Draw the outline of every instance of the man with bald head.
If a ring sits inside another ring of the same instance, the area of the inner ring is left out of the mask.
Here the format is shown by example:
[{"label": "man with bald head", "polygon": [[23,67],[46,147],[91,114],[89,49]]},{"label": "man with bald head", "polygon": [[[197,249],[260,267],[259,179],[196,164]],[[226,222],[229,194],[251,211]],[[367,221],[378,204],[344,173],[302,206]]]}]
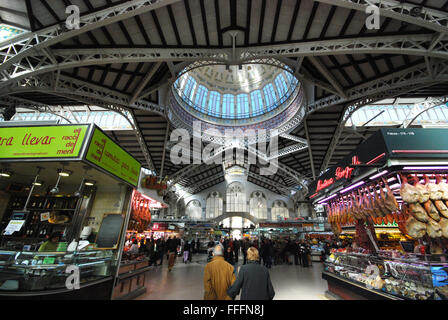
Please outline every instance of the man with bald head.
[{"label": "man with bald head", "polygon": [[234,267],[230,264],[224,260],[224,250],[223,245],[219,244],[214,247],[213,252],[213,258],[206,266],[204,272],[204,300],[231,300],[227,293],[228,288],[232,285],[236,278],[234,272]]}]

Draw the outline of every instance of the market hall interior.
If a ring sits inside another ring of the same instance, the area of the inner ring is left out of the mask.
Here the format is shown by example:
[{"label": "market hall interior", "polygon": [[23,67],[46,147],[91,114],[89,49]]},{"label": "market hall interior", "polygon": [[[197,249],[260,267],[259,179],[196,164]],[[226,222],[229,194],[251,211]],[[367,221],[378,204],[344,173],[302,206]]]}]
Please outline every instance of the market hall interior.
[{"label": "market hall interior", "polygon": [[[268,274],[276,295],[270,289],[263,297],[279,300],[448,300],[448,61],[448,0],[212,0],[0,0],[0,299],[169,300],[207,299],[204,275],[215,261],[239,281],[247,274]],[[236,300],[252,296],[257,289],[238,292]],[[212,254],[217,246],[223,248],[222,258]],[[245,262],[247,252],[260,257]]]}]

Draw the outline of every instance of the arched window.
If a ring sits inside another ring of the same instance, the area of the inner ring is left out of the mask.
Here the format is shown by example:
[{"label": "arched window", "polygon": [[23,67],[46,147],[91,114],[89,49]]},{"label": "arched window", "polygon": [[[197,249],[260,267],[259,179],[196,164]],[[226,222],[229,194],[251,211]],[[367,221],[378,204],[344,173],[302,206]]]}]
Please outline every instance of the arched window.
[{"label": "arched window", "polygon": [[239,94],[237,97],[237,117],[240,118],[247,118],[249,114],[249,107],[248,94]]},{"label": "arched window", "polygon": [[193,200],[189,202],[186,207],[186,214],[190,219],[197,220],[201,220],[202,218],[202,209],[200,201],[196,200]]},{"label": "arched window", "polygon": [[242,184],[238,182],[234,182],[228,186],[226,197],[226,211],[229,212],[246,212],[246,195]]},{"label": "arched window", "polygon": [[219,216],[223,213],[223,199],[220,193],[218,192],[213,192],[209,194],[209,195],[206,202],[206,219],[211,219],[215,218]]},{"label": "arched window", "polygon": [[250,202],[250,214],[258,219],[267,219],[267,201],[265,196],[262,192],[258,191],[251,193]]},{"label": "arched window", "polygon": [[252,92],[251,93],[251,100],[252,110],[253,114],[257,115],[258,114],[263,110],[263,102],[261,92],[260,90],[256,90]]},{"label": "arched window", "polygon": [[215,91],[211,91],[210,94],[208,105],[208,114],[211,115],[220,116],[221,112],[221,95],[220,93]]},{"label": "arched window", "polygon": [[184,94],[184,98],[191,101],[194,93],[195,92],[195,88],[197,84],[196,80],[192,77],[189,77],[184,89],[183,94]]},{"label": "arched window", "polygon": [[234,95],[230,94],[226,94],[224,95],[223,96],[223,117],[228,118],[234,118],[235,112],[235,99]]},{"label": "arched window", "polygon": [[275,81],[275,85],[276,83],[277,90],[280,96],[280,98],[283,98],[286,93],[288,89],[285,78],[284,78],[283,74],[280,74],[276,77]]},{"label": "arched window", "polygon": [[267,111],[271,111],[274,107],[274,105],[276,101],[276,96],[274,88],[272,84],[268,84],[263,88],[263,92],[265,97],[267,109]]},{"label": "arched window", "polygon": [[289,211],[287,206],[285,202],[281,200],[276,200],[273,205],[273,206],[271,210],[271,216],[272,220],[280,220],[289,219]]},{"label": "arched window", "polygon": [[206,102],[208,93],[208,89],[205,86],[201,85],[200,85],[197,90],[195,98],[195,107],[200,111],[205,111],[206,109]]},{"label": "arched window", "polygon": [[223,220],[222,220],[221,224],[222,223],[224,228],[230,228],[237,229],[248,228],[251,226],[252,222],[249,220],[245,218],[239,217],[237,217],[233,216],[235,217],[230,217]]}]

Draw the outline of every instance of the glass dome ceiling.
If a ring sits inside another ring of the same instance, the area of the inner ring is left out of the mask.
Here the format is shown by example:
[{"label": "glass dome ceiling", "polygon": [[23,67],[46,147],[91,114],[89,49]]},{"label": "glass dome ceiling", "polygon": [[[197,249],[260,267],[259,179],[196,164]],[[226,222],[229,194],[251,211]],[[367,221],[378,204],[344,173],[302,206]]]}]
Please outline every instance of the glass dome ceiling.
[{"label": "glass dome ceiling", "polygon": [[252,119],[270,113],[283,105],[297,90],[299,82],[293,75],[287,66],[279,67],[267,64],[249,64],[240,66],[234,66],[216,65],[199,67],[183,73],[176,81],[173,86],[173,90],[181,101],[182,106],[188,111],[194,111],[195,116],[199,112],[213,121],[218,121],[222,119],[236,120],[241,119]]}]

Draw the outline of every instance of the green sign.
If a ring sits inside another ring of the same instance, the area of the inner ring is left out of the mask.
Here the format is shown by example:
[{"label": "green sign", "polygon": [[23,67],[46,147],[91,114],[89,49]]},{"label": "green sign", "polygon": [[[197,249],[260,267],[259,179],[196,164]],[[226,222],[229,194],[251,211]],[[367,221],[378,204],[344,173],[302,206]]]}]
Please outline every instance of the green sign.
[{"label": "green sign", "polygon": [[87,125],[76,125],[74,126],[46,126],[14,127],[0,128],[0,159],[44,158],[75,158],[80,157],[80,152],[88,127]]},{"label": "green sign", "polygon": [[97,128],[95,128],[86,156],[86,160],[87,160],[110,173],[134,186],[137,186],[141,168],[141,164]]}]

